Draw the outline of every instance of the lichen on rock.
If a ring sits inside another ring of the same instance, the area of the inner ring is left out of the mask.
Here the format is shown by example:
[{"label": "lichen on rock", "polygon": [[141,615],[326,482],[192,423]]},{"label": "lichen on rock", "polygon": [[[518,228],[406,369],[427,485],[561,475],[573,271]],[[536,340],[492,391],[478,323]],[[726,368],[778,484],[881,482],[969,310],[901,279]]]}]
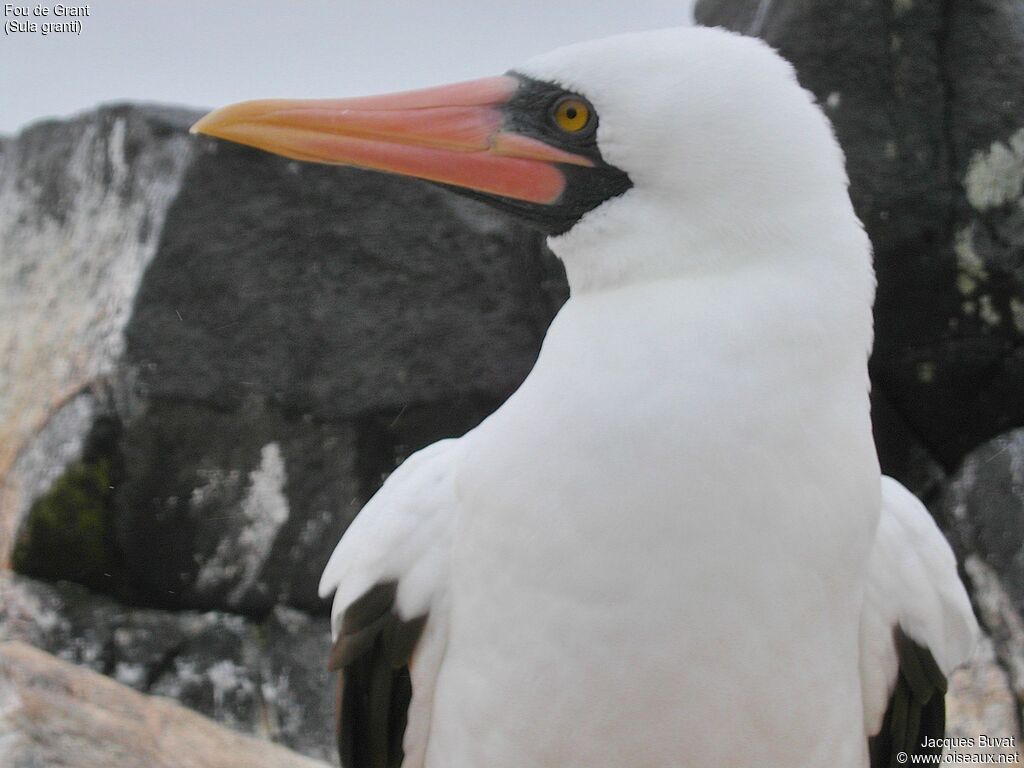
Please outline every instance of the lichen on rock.
[{"label": "lichen on rock", "polygon": [[1020,198],[1024,189],[1024,127],[1011,134],[1006,142],[995,141],[987,150],[977,151],[970,160],[964,179],[964,187],[968,201],[978,211],[986,211],[1015,201]]},{"label": "lichen on rock", "polygon": [[111,466],[108,458],[89,463],[80,461],[70,466],[50,490],[34,502],[16,543],[14,558],[15,569],[28,574],[50,578],[84,581],[112,567],[112,551],[109,545],[109,507]]},{"label": "lichen on rock", "polygon": [[122,472],[117,440],[120,428],[112,419],[98,419],[86,440],[81,457],[69,464],[48,490],[33,501],[16,537],[12,563],[15,570],[28,575],[54,580],[66,579],[100,588],[110,585],[120,564],[113,538],[114,494]]}]

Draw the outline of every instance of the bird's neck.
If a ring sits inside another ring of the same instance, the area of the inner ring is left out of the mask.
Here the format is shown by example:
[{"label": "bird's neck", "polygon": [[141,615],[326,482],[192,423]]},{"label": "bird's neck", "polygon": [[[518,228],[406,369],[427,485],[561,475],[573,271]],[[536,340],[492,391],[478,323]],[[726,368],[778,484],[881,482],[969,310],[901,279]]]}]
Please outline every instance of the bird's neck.
[{"label": "bird's neck", "polygon": [[813,281],[838,282],[868,309],[873,301],[874,279],[870,257],[870,244],[845,194],[829,196],[830,203],[809,197],[759,201],[759,206],[740,219],[729,206],[706,200],[691,201],[685,206],[634,191],[589,213],[568,232],[547,242],[565,266],[571,295],[582,295],[664,280],[699,280],[705,277],[765,269],[765,275],[787,274],[798,281],[808,276]]},{"label": "bird's neck", "polygon": [[551,327],[546,344],[565,344],[559,359],[571,359],[580,354],[609,361],[622,360],[642,378],[650,365],[676,366],[681,374],[694,365],[696,355],[706,359],[717,357],[746,376],[757,375],[757,361],[768,355],[781,368],[807,367],[808,376],[817,367],[848,366],[865,370],[872,341],[871,277],[853,282],[841,271],[798,269],[796,265],[766,261],[717,272],[633,282],[613,288],[575,291]]},{"label": "bird's neck", "polygon": [[833,373],[867,392],[866,364],[872,341],[873,274],[869,242],[848,204],[833,211],[812,208],[803,220],[801,211],[792,211],[786,227],[746,225],[727,232],[655,219],[656,215],[607,228],[599,219],[552,242],[552,247],[565,263],[572,297],[549,333],[547,345],[566,339],[565,359],[572,359],[580,350],[595,351],[641,374],[651,366],[676,367],[680,375],[693,367],[696,358],[719,358],[716,363],[754,377],[760,370],[798,370],[828,386]]}]

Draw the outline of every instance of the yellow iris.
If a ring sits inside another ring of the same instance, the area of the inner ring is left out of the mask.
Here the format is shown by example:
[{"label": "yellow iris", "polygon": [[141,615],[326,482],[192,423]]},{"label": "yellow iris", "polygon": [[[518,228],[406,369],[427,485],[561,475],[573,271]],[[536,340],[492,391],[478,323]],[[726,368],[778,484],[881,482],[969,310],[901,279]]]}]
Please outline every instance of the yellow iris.
[{"label": "yellow iris", "polygon": [[584,129],[590,123],[590,109],[588,104],[580,99],[569,97],[562,100],[556,105],[553,115],[555,121],[559,128],[570,133],[575,133]]}]

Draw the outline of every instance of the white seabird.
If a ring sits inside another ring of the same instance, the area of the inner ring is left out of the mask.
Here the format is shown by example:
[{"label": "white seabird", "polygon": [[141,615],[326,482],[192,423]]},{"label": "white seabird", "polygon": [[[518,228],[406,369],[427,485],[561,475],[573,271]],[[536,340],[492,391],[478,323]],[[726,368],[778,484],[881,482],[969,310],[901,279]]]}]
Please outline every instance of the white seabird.
[{"label": "white seabird", "polygon": [[496,413],[460,439],[442,441],[412,456],[392,474],[345,534],[324,573],[320,593],[334,598],[334,666],[341,669],[339,740],[344,766],[419,768],[797,768],[889,766],[899,752],[935,752],[922,741],[942,736],[944,679],[973,649],[977,628],[949,547],[921,504],[894,480],[880,476],[869,418],[867,358],[871,344],[874,283],[869,242],[850,205],[843,157],[828,123],[787,63],[761,42],[714,29],[684,28],[619,36],[560,49],[499,78],[397,95],[319,102],[261,101],[226,107],[201,120],[196,130],[306,160],[355,165],[416,176],[462,189],[540,225],[566,268],[572,295],[551,325],[532,374]]}]

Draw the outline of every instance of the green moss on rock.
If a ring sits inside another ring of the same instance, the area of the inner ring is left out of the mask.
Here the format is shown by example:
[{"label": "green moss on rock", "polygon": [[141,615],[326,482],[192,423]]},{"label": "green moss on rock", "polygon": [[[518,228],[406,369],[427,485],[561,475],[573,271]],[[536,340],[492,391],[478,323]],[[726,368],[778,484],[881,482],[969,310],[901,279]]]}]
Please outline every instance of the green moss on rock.
[{"label": "green moss on rock", "polygon": [[114,491],[120,467],[116,449],[116,430],[95,428],[81,459],[69,465],[48,491],[34,501],[18,533],[13,554],[13,566],[16,571],[36,577],[55,580],[64,579],[97,586],[110,577],[117,567],[118,560],[113,537]]}]

